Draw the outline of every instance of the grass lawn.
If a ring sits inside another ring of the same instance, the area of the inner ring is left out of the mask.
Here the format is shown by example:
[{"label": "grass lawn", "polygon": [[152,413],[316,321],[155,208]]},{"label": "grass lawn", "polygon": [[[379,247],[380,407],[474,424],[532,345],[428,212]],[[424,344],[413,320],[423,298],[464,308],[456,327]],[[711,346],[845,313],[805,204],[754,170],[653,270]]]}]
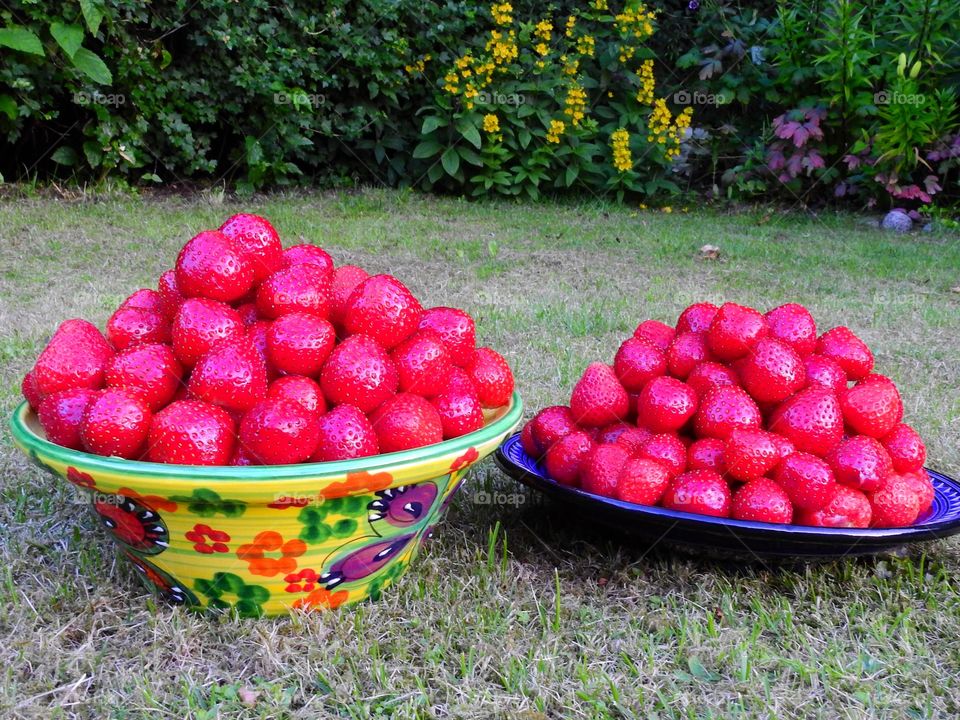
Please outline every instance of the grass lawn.
[{"label": "grass lawn", "polygon": [[[485,463],[474,472],[411,572],[380,601],[327,614],[258,621],[203,617],[152,603],[72,491],[36,469],[13,449],[5,419],[19,400],[19,379],[59,320],[80,315],[102,325],[118,302],[136,287],[152,286],[186,239],[241,208],[210,199],[122,200],[93,203],[24,200],[0,202],[0,533],[0,712],[2,717],[367,717],[954,718],[960,716],[960,540],[944,541],[897,556],[790,567],[705,560],[623,543],[557,513]],[[301,238],[325,246],[338,260],[402,277],[427,305],[453,304],[474,313],[482,340],[507,354],[529,413],[545,404],[566,401],[571,384],[591,359],[611,359],[617,344],[645,317],[673,321],[684,306],[697,300],[731,300],[768,308],[790,300],[808,304],[823,327],[847,323],[872,345],[881,371],[899,382],[909,419],[927,438],[930,466],[960,475],[960,293],[960,243],[955,236],[884,234],[849,216],[794,216],[761,210],[731,216],[700,212],[646,213],[599,205],[479,204],[375,191],[288,198],[267,197],[242,204],[271,218],[288,244]],[[484,487],[520,494],[522,502],[490,506],[477,502]],[[720,261],[700,260],[697,249],[706,242],[721,247]]]}]

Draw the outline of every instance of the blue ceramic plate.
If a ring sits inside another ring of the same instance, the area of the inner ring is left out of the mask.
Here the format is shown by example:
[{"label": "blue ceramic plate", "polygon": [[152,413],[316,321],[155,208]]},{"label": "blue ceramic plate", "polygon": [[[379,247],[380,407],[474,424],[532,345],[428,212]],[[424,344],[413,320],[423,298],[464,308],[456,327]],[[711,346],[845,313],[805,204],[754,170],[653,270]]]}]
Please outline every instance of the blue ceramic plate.
[{"label": "blue ceramic plate", "polygon": [[538,464],[524,452],[517,433],[505,440],[496,453],[496,461],[505,472],[521,482],[566,505],[580,517],[612,528],[634,537],[655,543],[663,542],[702,550],[712,555],[719,551],[762,558],[815,557],[822,558],[870,554],[915,542],[943,538],[960,532],[960,482],[928,469],[935,491],[932,507],[910,527],[877,529],[823,528],[794,525],[785,525],[717,518],[661,508],[628,503],[563,486],[552,481]]}]

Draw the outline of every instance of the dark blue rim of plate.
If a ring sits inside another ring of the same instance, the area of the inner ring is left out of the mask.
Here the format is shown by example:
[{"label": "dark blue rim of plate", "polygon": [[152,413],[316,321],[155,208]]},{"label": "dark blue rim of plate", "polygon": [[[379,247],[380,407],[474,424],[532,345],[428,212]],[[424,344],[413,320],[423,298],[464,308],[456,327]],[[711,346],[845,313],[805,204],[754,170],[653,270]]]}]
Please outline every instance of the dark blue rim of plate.
[{"label": "dark blue rim of plate", "polygon": [[820,537],[831,536],[839,538],[902,538],[906,540],[936,539],[960,532],[960,482],[933,470],[925,469],[931,479],[936,494],[930,509],[912,525],[898,528],[825,528],[792,524],[788,525],[721,518],[672,510],[660,507],[639,505],[597,495],[559,484],[550,479],[542,467],[523,450],[518,432],[507,438],[497,450],[496,459],[501,468],[514,478],[535,489],[622,511],[685,521],[694,521],[705,525],[786,534],[791,536],[806,535]]}]

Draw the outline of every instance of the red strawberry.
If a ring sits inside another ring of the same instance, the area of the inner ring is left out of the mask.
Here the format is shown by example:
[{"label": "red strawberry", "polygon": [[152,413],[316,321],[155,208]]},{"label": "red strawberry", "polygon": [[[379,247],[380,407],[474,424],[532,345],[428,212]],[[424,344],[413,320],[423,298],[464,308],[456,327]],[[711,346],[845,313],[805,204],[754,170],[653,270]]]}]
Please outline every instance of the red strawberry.
[{"label": "red strawberry", "polygon": [[727,439],[732,431],[737,428],[755,429],[760,427],[762,420],[760,411],[753,399],[742,388],[735,386],[723,386],[715,388],[702,398],[694,420],[696,435],[701,438],[708,437]]},{"label": "red strawberry", "polygon": [[423,311],[420,303],[402,282],[390,275],[376,275],[368,278],[357,286],[347,301],[343,322],[344,330],[348,335],[363,334],[377,338],[386,349],[391,349],[408,337],[418,328]]},{"label": "red strawberry", "polygon": [[779,434],[775,433],[771,433],[771,437],[778,450],[778,457],[782,460],[796,451],[795,447],[791,441]]},{"label": "red strawberry", "polygon": [[397,368],[399,377],[399,387],[402,392],[412,392],[427,397],[435,396],[444,389],[450,375],[453,365],[446,346],[437,332],[427,329],[418,331],[396,346],[390,354]]},{"label": "red strawberry", "polygon": [[32,410],[38,411],[44,395],[41,393],[37,384],[36,375],[32,369],[25,374],[21,383],[21,391],[23,396],[27,401]]},{"label": "red strawberry", "polygon": [[352,265],[344,265],[339,267],[334,271],[332,283],[332,300],[330,318],[338,327],[342,324],[347,303],[354,289],[370,276],[363,268]]},{"label": "red strawberry", "polygon": [[285,314],[273,321],[266,333],[267,349],[267,357],[270,363],[283,373],[310,376],[317,376],[334,348],[336,337],[335,330],[330,322],[318,316],[302,312],[294,312]]},{"label": "red strawberry", "polygon": [[531,421],[532,435],[539,451],[532,456],[538,459],[557,442],[568,434],[578,429],[576,422],[569,407],[565,406],[549,406],[539,411]]},{"label": "red strawberry", "polygon": [[167,318],[162,297],[159,292],[151,289],[139,289],[126,298],[118,308],[134,308],[151,311]]},{"label": "red strawberry", "polygon": [[634,332],[634,337],[645,340],[652,345],[665,352],[672,342],[676,333],[675,329],[662,322],[654,320],[645,320],[638,325]]},{"label": "red strawberry", "polygon": [[243,447],[236,443],[233,455],[229,462],[229,465],[239,467],[253,466],[257,464],[255,461]]},{"label": "red strawberry", "polygon": [[793,516],[793,507],[787,494],[777,483],[765,477],[759,477],[746,483],[737,490],[732,499],[732,518],[739,520],[784,524],[790,523]]},{"label": "red strawberry", "polygon": [[708,470],[691,470],[677,477],[668,487],[662,498],[662,506],[668,509],[719,517],[729,517],[732,503],[731,493],[728,485],[720,475]]},{"label": "red strawberry", "polygon": [[902,473],[901,476],[914,491],[917,495],[919,504],[918,517],[927,512],[931,506],[935,497],[935,491],[929,476],[926,472],[922,471]]},{"label": "red strawberry", "polygon": [[575,430],[562,438],[547,450],[544,461],[545,468],[550,478],[562,485],[575,487],[579,485],[581,464],[594,446],[594,442],[588,433],[581,430]]},{"label": "red strawberry", "polygon": [[624,447],[614,444],[605,444],[593,446],[582,461],[580,469],[580,487],[587,492],[606,497],[613,497],[618,485],[618,479],[624,465],[630,457],[630,452]]},{"label": "red strawberry", "polygon": [[817,344],[817,328],[814,318],[804,306],[796,303],[788,303],[773,309],[766,313],[765,318],[769,327],[771,336],[791,346],[802,358],[812,354]]},{"label": "red strawberry", "polygon": [[136,393],[122,388],[112,388],[101,391],[90,403],[84,415],[81,428],[81,438],[83,446],[87,451],[104,456],[116,456],[129,459],[139,458],[143,452],[152,417],[147,403]]},{"label": "red strawberry", "polygon": [[410,393],[400,393],[387,400],[371,414],[370,420],[376,432],[381,453],[395,452],[428,445],[443,441],[442,419],[432,404],[421,396]]},{"label": "red strawberry", "polygon": [[890,433],[901,420],[903,413],[903,405],[896,386],[888,380],[860,381],[854,386],[843,391],[839,396],[839,400],[845,424],[855,432],[879,439]]},{"label": "red strawberry", "polygon": [[600,427],[625,418],[629,408],[629,397],[610,366],[602,363],[590,363],[571,393],[570,408],[577,423],[586,426]]},{"label": "red strawberry", "polygon": [[446,307],[434,307],[424,312],[419,323],[419,329],[430,329],[438,333],[446,347],[452,361],[455,365],[463,367],[470,363],[476,346],[475,337],[475,325],[472,317],[463,310]]},{"label": "red strawberry", "polygon": [[769,333],[769,329],[763,316],[756,309],[728,302],[722,305],[716,314],[706,335],[707,344],[711,352],[718,358],[725,361],[730,361],[747,355],[759,341]]},{"label": "red strawberry", "polygon": [[772,433],[757,429],[736,428],[730,433],[722,455],[729,477],[741,481],[749,481],[761,477],[774,468],[781,460],[778,447],[774,441]]},{"label": "red strawberry", "polygon": [[843,418],[839,401],[833,393],[818,387],[803,390],[784,402],[771,414],[767,429],[785,437],[792,442],[797,450],[823,457],[839,444],[843,436]]},{"label": "red strawberry", "polygon": [[678,332],[666,353],[668,368],[671,375],[680,379],[686,379],[696,366],[712,359],[712,355],[706,343],[706,336],[702,333],[682,333]]},{"label": "red strawberry", "polygon": [[273,319],[292,312],[302,312],[312,314],[324,319],[329,318],[332,296],[332,272],[315,264],[302,264],[279,270],[267,277],[259,287],[256,296],[256,305],[259,313],[262,317]]},{"label": "red strawberry", "polygon": [[827,331],[821,335],[817,342],[816,352],[833,359],[841,366],[849,379],[858,380],[870,373],[873,367],[874,359],[869,347],[847,327],[839,326]]},{"label": "red strawberry", "polygon": [[886,479],[893,471],[893,465],[890,456],[877,439],[861,435],[857,435],[843,440],[826,458],[834,473],[837,482],[865,492],[872,492],[877,490],[885,483]]},{"label": "red strawberry", "polygon": [[470,378],[474,382],[481,404],[485,408],[497,408],[509,403],[514,390],[514,379],[510,368],[506,360],[497,352],[487,347],[477,348],[471,359],[464,368]]},{"label": "red strawberry", "polygon": [[781,461],[774,472],[774,480],[785,490],[796,510],[804,512],[814,512],[824,507],[831,500],[836,482],[830,466],[822,459],[804,452],[795,452]]},{"label": "red strawberry", "polygon": [[317,416],[324,414],[327,409],[326,402],[320,387],[317,382],[310,378],[300,375],[287,375],[274,380],[268,387],[266,397],[270,399],[283,399],[295,402]]},{"label": "red strawberry", "polygon": [[636,453],[653,435],[650,431],[644,428],[634,427],[630,427],[625,430],[616,438],[615,443],[624,447],[632,453]]},{"label": "red strawberry", "polygon": [[188,388],[191,397],[223,407],[228,410],[245,412],[266,396],[267,386],[266,367],[251,341],[244,336],[219,343],[199,360],[190,376]]},{"label": "red strawberry", "polygon": [[705,302],[691,305],[684,310],[679,317],[676,326],[676,335],[689,332],[698,333],[704,333],[708,330],[716,315],[719,308],[711,303]]},{"label": "red strawberry", "polygon": [[258,284],[268,276],[280,269],[283,258],[283,249],[278,233],[265,218],[252,214],[240,213],[230,217],[219,228],[220,232],[234,242],[241,254],[253,270],[253,283]]},{"label": "red strawberry", "polygon": [[283,251],[282,260],[282,268],[288,268],[298,265],[310,264],[319,266],[329,275],[334,272],[334,263],[328,252],[317,246],[308,244],[298,244],[290,247]]},{"label": "red strawberry", "polygon": [[905,527],[914,523],[920,512],[920,501],[913,482],[902,475],[892,473],[881,488],[875,492],[868,495],[872,511],[871,526],[880,528],[891,527]]},{"label": "red strawberry", "polygon": [[643,442],[635,454],[636,457],[643,457],[658,462],[667,469],[671,478],[678,476],[686,470],[687,462],[687,449],[681,440],[674,434],[661,433],[653,435]]},{"label": "red strawberry", "polygon": [[632,337],[622,343],[616,354],[614,362],[614,370],[623,387],[629,392],[640,392],[651,379],[665,375],[667,368],[667,362],[666,355],[660,350],[644,340]]},{"label": "red strawberry", "polygon": [[294,401],[278,399],[264,399],[254,405],[241,419],[238,436],[240,444],[251,458],[259,464],[268,465],[300,463],[310,458],[317,446],[320,439],[318,417]]},{"label": "red strawberry", "polygon": [[346,460],[375,455],[380,452],[376,431],[367,417],[355,405],[341,404],[319,418],[319,441],[311,460],[315,462]]},{"label": "red strawberry", "polygon": [[643,426],[654,432],[671,432],[679,430],[693,417],[697,410],[699,401],[694,390],[686,384],[675,378],[663,376],[650,380],[640,393],[637,403],[638,424]]},{"label": "red strawberry", "polygon": [[160,314],[149,310],[120,307],[109,319],[106,326],[107,339],[116,350],[120,351],[140,344],[169,343],[171,339],[171,330],[170,323]]},{"label": "red strawberry", "polygon": [[89,405],[99,395],[98,391],[87,388],[76,388],[57,392],[45,397],[40,404],[38,414],[39,421],[44,430],[47,440],[61,446],[76,450],[82,450],[81,429],[84,415]]},{"label": "red strawberry", "polygon": [[63,390],[81,387],[96,389],[102,387],[105,367],[114,354],[113,350],[97,328],[85,320],[73,319],[62,323],[38,358],[33,370],[37,388],[42,396]]},{"label": "red strawberry", "polygon": [[819,386],[838,394],[847,388],[846,373],[836,360],[820,354],[810,354],[804,358],[804,367],[807,379],[807,387]]},{"label": "red strawberry", "polygon": [[866,495],[862,492],[843,485],[835,484],[830,499],[822,509],[812,512],[799,512],[796,519],[796,524],[820,527],[838,527],[865,528],[870,526],[872,512],[870,503]]},{"label": "red strawberry", "polygon": [[627,422],[616,422],[599,429],[599,431],[595,438],[596,442],[600,444],[611,444],[616,442],[623,433],[635,427]]},{"label": "red strawberry", "polygon": [[243,303],[235,308],[244,325],[248,328],[260,320],[255,303]]},{"label": "red strawberry", "polygon": [[527,455],[535,460],[539,459],[541,453],[540,449],[533,436],[533,421],[529,420],[523,427],[520,434],[520,440],[522,448]]},{"label": "red strawberry", "polygon": [[235,423],[225,410],[201,401],[181,400],[169,405],[154,416],[149,431],[147,459],[153,462],[187,465],[225,465],[231,462],[235,443]]},{"label": "red strawberry", "polygon": [[216,344],[222,341],[246,336],[245,327],[240,317],[234,309],[223,303],[203,298],[191,298],[183,302],[179,308],[173,322],[171,334],[174,353],[184,367],[190,368]]},{"label": "red strawberry", "polygon": [[926,450],[924,442],[918,433],[909,425],[901,423],[895,426],[881,441],[891,458],[894,470],[899,473],[906,473],[922,470],[926,457]]},{"label": "red strawberry", "polygon": [[672,476],[666,467],[652,459],[640,457],[634,457],[626,460],[623,464],[615,485],[614,496],[621,501],[643,505],[655,505],[661,498],[668,487]]},{"label": "red strawberry", "polygon": [[176,277],[176,272],[173,268],[162,273],[159,278],[158,285],[158,293],[160,297],[162,314],[169,320],[173,319],[185,298],[178,288]]},{"label": "red strawberry", "polygon": [[686,382],[696,393],[699,398],[703,398],[712,388],[723,386],[736,386],[740,384],[739,376],[731,369],[719,363],[708,361],[697,363],[686,378]]},{"label": "red strawberry", "polygon": [[724,461],[724,452],[726,444],[723,440],[715,438],[703,438],[695,441],[687,448],[687,467],[691,470],[710,470],[724,476],[727,470]]},{"label": "red strawberry", "polygon": [[334,348],[321,372],[321,386],[327,399],[333,404],[347,403],[355,406],[364,412],[370,412],[397,392],[399,381],[397,369],[391,358],[378,342],[364,335],[355,335],[345,340]]},{"label": "red strawberry", "polygon": [[749,356],[745,358],[739,372],[744,388],[759,402],[780,402],[804,387],[806,380],[804,364],[799,354],[789,345],[779,340],[771,338],[762,338],[755,345]]},{"label": "red strawberry", "polygon": [[179,253],[176,264],[176,281],[178,290],[186,297],[202,297],[224,302],[231,302],[244,296],[252,288],[254,277],[254,268],[236,243],[219,231],[203,231],[187,242]]},{"label": "red strawberry", "polygon": [[169,346],[162,344],[148,344],[133,347],[118,353],[107,366],[105,373],[105,379],[107,387],[121,387],[138,392],[146,401],[151,410],[155,412],[170,403],[181,385],[183,369]]},{"label": "red strawberry", "polygon": [[444,439],[456,437],[478,430],[484,426],[484,416],[482,407],[474,384],[462,369],[456,368],[449,373],[447,381],[442,389],[431,401],[441,417]]}]

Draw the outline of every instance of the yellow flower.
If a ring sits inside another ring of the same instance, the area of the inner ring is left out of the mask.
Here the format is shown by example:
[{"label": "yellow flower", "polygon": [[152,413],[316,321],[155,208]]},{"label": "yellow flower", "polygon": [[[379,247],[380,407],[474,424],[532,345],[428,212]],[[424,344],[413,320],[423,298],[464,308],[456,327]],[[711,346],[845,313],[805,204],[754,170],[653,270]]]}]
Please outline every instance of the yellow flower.
[{"label": "yellow flower", "polygon": [[546,140],[550,143],[558,144],[560,141],[560,137],[564,132],[566,127],[564,121],[552,120],[550,127],[546,135]]},{"label": "yellow flower", "polygon": [[584,35],[577,40],[577,49],[580,54],[591,57],[594,55],[595,45],[595,41],[593,37],[589,35]]},{"label": "yellow flower", "polygon": [[661,209],[664,213],[668,214],[672,213],[672,207],[670,206],[663,206]]},{"label": "yellow flower", "polygon": [[536,24],[534,31],[534,35],[541,40],[549,43],[552,37],[553,26],[551,21],[547,19],[543,19]]},{"label": "yellow flower", "polygon": [[535,46],[535,50],[539,55],[544,56],[548,54],[549,48],[547,44],[543,43],[539,43]]},{"label": "yellow flower", "polygon": [[565,36],[569,38],[573,36],[576,23],[576,17],[573,15],[569,15],[566,22]]},{"label": "yellow flower", "polygon": [[624,8],[623,12],[615,16],[614,23],[617,30],[624,36],[631,36],[639,40],[644,40],[654,33],[652,22],[655,18],[656,11],[647,9],[645,5],[641,4],[632,8]]},{"label": "yellow flower", "polygon": [[625,128],[619,128],[612,133],[610,142],[611,146],[614,166],[620,173],[625,173],[631,170],[633,166],[633,161],[631,152],[629,146],[630,138],[629,134]]},{"label": "yellow flower", "polygon": [[638,70],[641,86],[637,93],[636,100],[642,104],[651,104],[654,98],[655,82],[653,71],[653,60],[644,60]]},{"label": "yellow flower", "polygon": [[507,2],[497,4],[496,3],[491,6],[491,14],[495,23],[502,26],[510,25],[513,19],[512,16],[513,8],[511,4]]},{"label": "yellow flower", "polygon": [[586,102],[586,94],[582,87],[574,81],[569,87],[564,102],[565,106],[564,113],[570,117],[572,126],[576,127],[585,116]]},{"label": "yellow flower", "polygon": [[519,53],[515,38],[515,32],[511,30],[505,38],[500,31],[492,30],[488,41],[485,47],[487,51],[492,53],[494,65],[501,66],[507,64],[516,59]]},{"label": "yellow flower", "polygon": [[489,134],[498,132],[500,129],[498,118],[496,114],[485,114],[483,120],[483,130]]},{"label": "yellow flower", "polygon": [[592,5],[595,10],[602,11],[606,11],[608,8],[607,0],[592,0]]}]

